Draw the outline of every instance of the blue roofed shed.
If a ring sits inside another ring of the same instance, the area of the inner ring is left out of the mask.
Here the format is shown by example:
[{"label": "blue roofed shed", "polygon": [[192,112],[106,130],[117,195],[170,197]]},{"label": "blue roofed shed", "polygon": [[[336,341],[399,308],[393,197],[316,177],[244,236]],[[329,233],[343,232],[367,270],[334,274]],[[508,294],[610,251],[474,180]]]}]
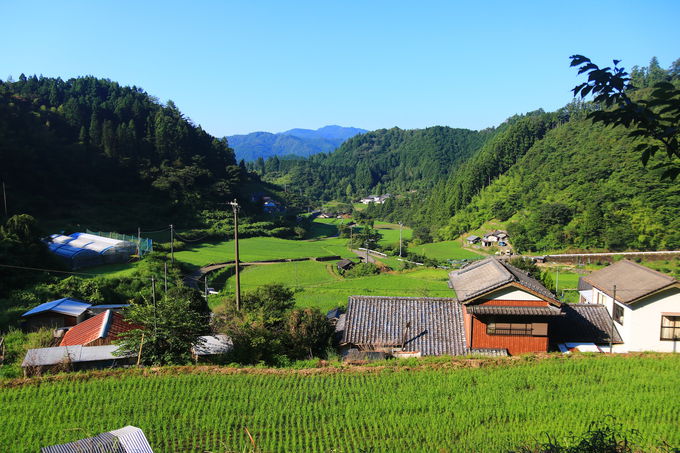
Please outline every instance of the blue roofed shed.
[{"label": "blue roofed shed", "polygon": [[41,304],[26,312],[22,315],[25,325],[28,330],[36,330],[42,327],[46,327],[55,328],[73,326],[84,320],[87,314],[87,310],[91,307],[91,304],[78,300],[70,298],[63,298]]}]

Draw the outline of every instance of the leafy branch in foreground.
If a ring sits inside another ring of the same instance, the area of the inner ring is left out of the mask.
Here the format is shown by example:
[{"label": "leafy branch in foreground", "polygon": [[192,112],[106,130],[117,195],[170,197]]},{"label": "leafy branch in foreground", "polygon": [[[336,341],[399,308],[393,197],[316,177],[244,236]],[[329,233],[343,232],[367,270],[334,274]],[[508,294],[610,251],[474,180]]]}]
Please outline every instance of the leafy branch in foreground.
[{"label": "leafy branch in foreground", "polygon": [[648,99],[633,101],[626,92],[635,89],[628,74],[623,67],[619,67],[620,60],[613,60],[614,66],[601,68],[583,55],[572,55],[570,67],[579,66],[578,74],[588,73],[588,80],[572,89],[574,95],[584,97],[592,93],[595,102],[603,105],[605,109],[591,112],[588,116],[593,122],[600,122],[608,126],[621,125],[630,130],[627,135],[634,138],[645,138],[652,139],[636,145],[636,150],[641,152],[642,163],[646,166],[650,158],[660,150],[665,150],[669,161],[655,165],[654,169],[663,168],[662,179],[668,178],[674,181],[680,172],[680,149],[678,137],[680,130],[680,90],[668,81],[662,81],[655,84]]}]

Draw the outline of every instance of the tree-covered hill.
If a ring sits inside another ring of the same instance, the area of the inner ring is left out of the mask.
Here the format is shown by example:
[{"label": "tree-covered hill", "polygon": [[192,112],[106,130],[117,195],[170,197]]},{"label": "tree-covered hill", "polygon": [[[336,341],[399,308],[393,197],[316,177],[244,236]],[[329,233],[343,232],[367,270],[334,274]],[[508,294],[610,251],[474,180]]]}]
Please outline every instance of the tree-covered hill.
[{"label": "tree-covered hill", "polygon": [[476,228],[491,219],[510,220],[509,231],[517,249],[538,251],[561,249],[568,247],[589,248],[603,248],[612,250],[639,249],[676,249],[680,247],[680,184],[672,181],[662,181],[657,173],[643,167],[633,142],[622,127],[612,129],[592,124],[588,119],[574,119],[548,132],[543,139],[537,141],[512,168],[479,193],[468,205],[456,212],[439,234],[444,240],[457,237],[461,232]]},{"label": "tree-covered hill", "polygon": [[244,135],[236,135],[228,137],[228,141],[235,151],[237,160],[253,161],[260,158],[265,159],[275,156],[281,157],[288,156],[296,156],[305,157],[324,152],[331,152],[336,149],[349,138],[368,131],[356,128],[336,126],[326,126],[316,130],[304,129],[292,129],[281,133],[255,132]]},{"label": "tree-covered hill", "polygon": [[275,179],[284,175],[291,186],[301,190],[310,198],[318,200],[351,199],[375,193],[402,193],[428,190],[470,156],[498,131],[494,130],[475,131],[442,127],[433,127],[420,130],[383,129],[356,136],[348,140],[334,153],[316,155],[304,160],[282,160],[272,158],[255,167],[267,179]]},{"label": "tree-covered hill", "polygon": [[167,219],[189,219],[201,209],[240,195],[249,180],[247,172],[236,164],[233,152],[224,140],[216,139],[186,118],[170,100],[165,106],[138,87],[125,87],[109,80],[85,77],[66,80],[22,75],[18,81],[0,81],[0,176],[5,183],[9,214],[28,213],[46,222],[57,219],[64,224],[105,228],[132,229],[138,225],[163,225]]}]

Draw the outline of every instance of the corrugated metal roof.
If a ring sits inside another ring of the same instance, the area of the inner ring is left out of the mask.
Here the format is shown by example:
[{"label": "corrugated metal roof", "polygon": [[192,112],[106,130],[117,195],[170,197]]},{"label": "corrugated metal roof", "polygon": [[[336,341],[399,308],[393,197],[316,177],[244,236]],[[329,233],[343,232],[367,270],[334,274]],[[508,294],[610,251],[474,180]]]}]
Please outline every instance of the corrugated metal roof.
[{"label": "corrugated metal roof", "polygon": [[126,427],[97,435],[97,436],[69,443],[41,448],[41,453],[153,453],[153,452],[142,430],[133,426],[126,426]]},{"label": "corrugated metal roof", "polygon": [[608,343],[613,328],[613,343],[622,343],[622,340],[605,306],[596,304],[563,304],[562,309],[564,316],[552,320],[550,326],[550,336],[552,341],[561,343],[568,342],[586,342],[600,344]]},{"label": "corrugated metal roof", "polygon": [[29,349],[22,364],[22,367],[33,366],[46,366],[57,365],[66,362],[76,363],[120,359],[123,357],[114,355],[114,353],[120,347],[116,345],[94,346],[86,347],[79,346],[65,346],[46,348]]},{"label": "corrugated metal roof", "polygon": [[111,310],[107,310],[85,321],[84,321],[68,330],[64,335],[59,346],[65,346],[86,345],[101,338],[109,338],[114,339],[121,333],[132,330],[138,327],[130,323],[126,322],[121,314]]},{"label": "corrugated metal roof", "polygon": [[468,313],[480,315],[512,315],[535,316],[559,316],[563,314],[559,308],[552,306],[535,307],[533,306],[509,306],[487,305],[468,305],[467,308]]},{"label": "corrugated metal roof", "polygon": [[613,286],[617,287],[616,297],[617,301],[627,304],[633,303],[647,295],[678,283],[678,281],[674,278],[641,265],[628,260],[621,260],[603,269],[594,272],[589,275],[581,278],[583,281],[595,287],[611,297],[613,296]]},{"label": "corrugated metal roof", "polygon": [[367,347],[400,347],[404,341],[404,351],[419,351],[424,355],[463,355],[466,351],[466,347],[461,306],[455,299],[445,298],[420,298],[365,296],[350,296],[345,317],[345,327],[341,343]]},{"label": "corrugated metal roof", "polygon": [[72,316],[79,316],[88,309],[92,305],[72,298],[63,298],[53,301],[44,303],[24,313],[22,317],[29,316],[49,311]]},{"label": "corrugated metal roof", "polygon": [[199,337],[199,343],[191,349],[195,355],[201,356],[225,354],[233,349],[233,342],[229,336],[225,335],[213,335],[211,336],[203,336]]},{"label": "corrugated metal roof", "polygon": [[525,272],[503,261],[493,258],[488,258],[471,264],[460,270],[454,271],[449,274],[449,286],[456,291],[456,295],[459,301],[463,303],[469,302],[480,296],[510,283],[516,283],[538,294],[551,302],[558,303],[553,294],[538,281],[530,276]]}]

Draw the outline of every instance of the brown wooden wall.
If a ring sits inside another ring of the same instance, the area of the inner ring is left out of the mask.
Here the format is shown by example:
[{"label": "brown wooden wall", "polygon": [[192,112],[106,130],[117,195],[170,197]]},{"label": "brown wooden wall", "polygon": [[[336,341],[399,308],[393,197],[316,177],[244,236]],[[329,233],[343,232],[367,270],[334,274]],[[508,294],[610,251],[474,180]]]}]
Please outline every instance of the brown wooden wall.
[{"label": "brown wooden wall", "polygon": [[486,333],[487,325],[474,316],[470,316],[472,335],[470,348],[498,348],[507,349],[509,354],[514,355],[535,352],[547,352],[548,348],[548,336],[543,337],[510,335],[489,335]]}]

